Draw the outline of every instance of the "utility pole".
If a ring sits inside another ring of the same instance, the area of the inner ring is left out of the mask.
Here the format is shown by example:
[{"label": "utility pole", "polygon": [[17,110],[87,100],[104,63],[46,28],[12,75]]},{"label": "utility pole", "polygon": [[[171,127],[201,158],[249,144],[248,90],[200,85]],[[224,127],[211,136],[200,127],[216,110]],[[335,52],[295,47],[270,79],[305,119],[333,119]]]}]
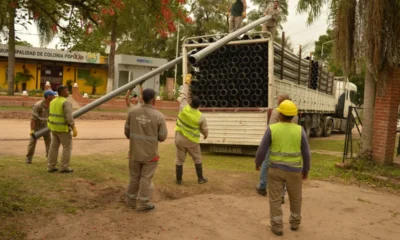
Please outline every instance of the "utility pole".
[{"label": "utility pole", "polygon": [[[180,23],[179,20],[177,24],[178,26],[177,32],[176,49],[176,58],[178,58],[179,52],[179,39],[180,27]],[[179,64],[175,65],[175,73],[174,86],[173,90],[174,96],[175,99],[175,95],[177,88],[177,71],[178,65]]]}]

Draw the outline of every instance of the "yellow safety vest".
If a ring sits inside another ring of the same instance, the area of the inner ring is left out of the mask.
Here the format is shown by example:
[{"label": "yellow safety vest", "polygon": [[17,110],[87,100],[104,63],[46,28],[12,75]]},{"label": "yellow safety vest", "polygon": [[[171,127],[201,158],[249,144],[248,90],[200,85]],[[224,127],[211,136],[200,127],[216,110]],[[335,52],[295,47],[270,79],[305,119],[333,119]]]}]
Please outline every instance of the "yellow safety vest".
[{"label": "yellow safety vest", "polygon": [[68,132],[69,130],[68,125],[66,122],[63,108],[63,104],[66,100],[66,98],[62,97],[59,96],[51,101],[50,104],[49,114],[48,123],[48,127],[51,131],[62,132]]},{"label": "yellow safety vest", "polygon": [[194,109],[189,106],[191,105],[186,105],[179,114],[178,117],[176,124],[175,131],[179,132],[189,139],[189,140],[193,142],[198,143],[200,142],[200,128],[199,124],[202,113],[197,109]]},{"label": "yellow safety vest", "polygon": [[271,139],[272,141],[270,149],[270,163],[273,164],[285,165],[291,167],[298,168],[302,168],[302,160],[301,145],[302,129],[299,125],[291,123],[284,123],[280,122],[269,126],[271,131]]}]

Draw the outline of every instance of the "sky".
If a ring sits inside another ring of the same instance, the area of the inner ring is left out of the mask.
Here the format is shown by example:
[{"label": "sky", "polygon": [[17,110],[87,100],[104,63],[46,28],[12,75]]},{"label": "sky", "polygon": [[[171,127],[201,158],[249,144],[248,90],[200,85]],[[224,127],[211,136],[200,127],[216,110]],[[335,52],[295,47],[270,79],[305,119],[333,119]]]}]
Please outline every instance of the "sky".
[{"label": "sky", "polygon": [[[320,35],[325,34],[328,27],[327,18],[327,10],[325,11],[326,15],[321,17],[315,21],[312,25],[308,26],[306,22],[307,18],[307,13],[300,14],[296,13],[296,8],[298,0],[289,0],[289,14],[286,22],[282,25],[285,32],[285,35],[290,37],[295,52],[297,52],[299,48],[299,45],[308,46],[303,51],[304,54],[314,50],[314,46],[313,45]],[[20,38],[30,43],[35,47],[40,47],[39,41],[37,33],[36,27],[29,25],[28,30],[25,29],[20,26],[16,26],[16,30],[19,30],[16,35]],[[55,38],[46,48],[57,48],[57,44],[59,43],[59,39]],[[252,0],[248,1],[249,6],[252,7],[251,1]]]}]

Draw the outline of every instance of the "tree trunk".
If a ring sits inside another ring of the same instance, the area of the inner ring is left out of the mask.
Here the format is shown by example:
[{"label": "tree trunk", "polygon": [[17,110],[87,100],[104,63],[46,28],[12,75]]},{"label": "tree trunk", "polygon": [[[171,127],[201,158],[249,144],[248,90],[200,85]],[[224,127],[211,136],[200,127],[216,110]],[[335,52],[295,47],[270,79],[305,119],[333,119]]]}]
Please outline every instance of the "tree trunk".
[{"label": "tree trunk", "polygon": [[360,153],[360,157],[370,159],[372,152],[372,135],[373,127],[374,111],[376,91],[376,84],[373,76],[371,72],[367,69],[365,73],[365,77],[364,100],[363,106],[362,127],[361,146]]},{"label": "tree trunk", "polygon": [[14,25],[16,14],[16,9],[10,6],[9,9],[9,19],[8,28],[9,32],[8,43],[8,75],[7,73],[8,79],[8,88],[7,95],[11,96],[14,95],[14,83],[15,73],[14,75],[15,67],[15,25]]},{"label": "tree trunk", "polygon": [[117,16],[115,16],[113,21],[111,33],[111,39],[110,52],[108,60],[108,72],[107,89],[107,93],[111,92],[113,90],[115,71],[115,58],[116,48],[117,32],[116,27],[117,29]]},{"label": "tree trunk", "polygon": [[94,85],[92,88],[92,95],[95,95],[96,93],[96,87]]}]

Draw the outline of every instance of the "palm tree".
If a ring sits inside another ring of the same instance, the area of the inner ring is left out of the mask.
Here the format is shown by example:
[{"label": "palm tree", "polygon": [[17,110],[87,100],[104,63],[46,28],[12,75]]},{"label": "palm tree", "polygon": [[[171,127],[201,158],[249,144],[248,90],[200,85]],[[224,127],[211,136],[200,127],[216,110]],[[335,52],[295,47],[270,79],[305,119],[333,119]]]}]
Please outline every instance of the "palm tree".
[{"label": "palm tree", "polygon": [[399,63],[400,51],[398,47],[400,40],[400,28],[398,22],[400,15],[400,1],[394,0],[316,0],[312,1],[304,0],[299,0],[297,10],[300,12],[308,12],[309,16],[308,21],[310,23],[321,14],[323,7],[327,4],[330,9],[330,22],[334,31],[334,45],[335,59],[341,64],[345,76],[348,76],[351,71],[355,71],[359,72],[364,64],[366,64],[365,79],[362,142],[360,153],[361,157],[371,158],[372,146],[372,135],[374,112],[374,107],[376,92],[380,92],[384,91],[386,87],[385,83],[389,72],[393,71],[394,67]]}]

